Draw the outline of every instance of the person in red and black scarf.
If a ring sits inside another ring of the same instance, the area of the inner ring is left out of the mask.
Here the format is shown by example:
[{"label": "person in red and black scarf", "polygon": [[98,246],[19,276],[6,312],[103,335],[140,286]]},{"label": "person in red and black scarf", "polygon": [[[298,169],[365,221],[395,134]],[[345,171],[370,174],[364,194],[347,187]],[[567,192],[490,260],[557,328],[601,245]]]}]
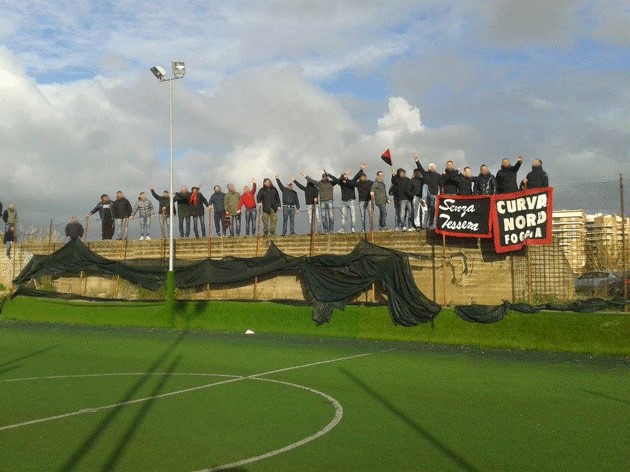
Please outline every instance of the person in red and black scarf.
[{"label": "person in red and black scarf", "polygon": [[200,187],[192,187],[192,191],[189,197],[189,210],[193,220],[193,230],[196,238],[199,238],[198,227],[198,223],[200,224],[202,237],[206,238],[205,214],[205,210],[208,205],[208,201],[200,191]]}]

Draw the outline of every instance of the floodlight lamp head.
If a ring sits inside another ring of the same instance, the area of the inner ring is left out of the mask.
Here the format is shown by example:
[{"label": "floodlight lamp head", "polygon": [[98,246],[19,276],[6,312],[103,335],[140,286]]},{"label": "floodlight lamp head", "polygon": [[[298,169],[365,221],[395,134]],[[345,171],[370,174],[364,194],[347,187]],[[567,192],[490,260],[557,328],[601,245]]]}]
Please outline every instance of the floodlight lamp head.
[{"label": "floodlight lamp head", "polygon": [[150,70],[158,80],[162,81],[165,77],[165,69],[159,66],[153,66]]},{"label": "floodlight lamp head", "polygon": [[172,61],[172,72],[175,78],[181,78],[185,76],[186,72],[185,63],[182,61]]}]

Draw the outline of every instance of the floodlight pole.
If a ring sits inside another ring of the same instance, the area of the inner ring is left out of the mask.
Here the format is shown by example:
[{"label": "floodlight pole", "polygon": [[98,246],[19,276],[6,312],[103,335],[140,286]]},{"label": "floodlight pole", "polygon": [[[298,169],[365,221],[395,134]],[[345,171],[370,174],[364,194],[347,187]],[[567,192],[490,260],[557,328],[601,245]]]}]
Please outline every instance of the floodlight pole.
[{"label": "floodlight pole", "polygon": [[173,106],[172,97],[173,81],[179,79],[183,78],[185,71],[180,76],[175,70],[175,62],[173,62],[173,77],[168,78],[163,75],[163,69],[155,67],[151,70],[160,82],[169,82],[169,171],[170,175],[169,194],[169,258],[166,288],[166,298],[167,322],[170,326],[174,326],[175,285],[174,260],[174,198],[175,194],[174,189],[174,168],[173,145]]}]

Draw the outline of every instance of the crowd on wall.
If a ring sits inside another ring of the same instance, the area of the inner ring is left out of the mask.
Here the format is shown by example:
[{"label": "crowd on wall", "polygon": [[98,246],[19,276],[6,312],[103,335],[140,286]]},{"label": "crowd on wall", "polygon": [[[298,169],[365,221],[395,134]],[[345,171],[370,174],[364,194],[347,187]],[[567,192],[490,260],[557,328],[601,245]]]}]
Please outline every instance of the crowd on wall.
[{"label": "crowd on wall", "polygon": [[[282,215],[282,236],[295,234],[295,216],[303,209],[308,214],[310,232],[335,232],[335,205],[334,186],[341,189],[341,220],[338,232],[387,231],[387,219],[388,205],[393,202],[395,214],[394,231],[432,230],[435,226],[436,195],[488,195],[517,192],[522,189],[548,187],[549,181],[540,159],[533,159],[531,171],[519,182],[517,176],[523,161],[520,155],[513,165],[509,159],[503,159],[499,170],[493,175],[486,164],[480,166],[479,175],[473,176],[470,166],[459,170],[452,161],[447,161],[444,172],[440,173],[433,162],[424,167],[416,154],[413,158],[415,166],[410,178],[403,168],[393,169],[388,188],[384,171],[377,171],[373,180],[368,179],[367,164],[363,163],[354,175],[350,168],[338,177],[323,171],[320,180],[301,172],[303,183],[292,177],[285,184],[277,174],[274,182],[266,177],[259,189],[254,178],[239,193],[234,184],[228,184],[225,193],[219,185],[214,186],[212,194],[206,198],[198,185],[189,189],[184,185],[174,196],[172,213],[177,222],[180,239],[191,237],[191,228],[196,238],[207,237],[205,213],[210,214],[217,237],[256,236],[259,212],[262,220],[262,236],[276,236],[278,215]],[[163,238],[170,222],[171,198],[168,190],[159,194],[151,187],[151,197],[142,191],[133,205],[120,190],[113,200],[105,193],[86,217],[99,214],[101,222],[102,240],[125,239],[129,221],[138,218],[140,225],[140,240],[149,240],[152,219],[158,216]],[[1,203],[0,210],[5,226],[4,242],[9,258],[17,223],[17,212],[11,203],[3,213]],[[85,229],[74,216],[65,229],[66,238],[75,239],[83,237]],[[297,188],[304,194],[305,209],[301,207]]]}]

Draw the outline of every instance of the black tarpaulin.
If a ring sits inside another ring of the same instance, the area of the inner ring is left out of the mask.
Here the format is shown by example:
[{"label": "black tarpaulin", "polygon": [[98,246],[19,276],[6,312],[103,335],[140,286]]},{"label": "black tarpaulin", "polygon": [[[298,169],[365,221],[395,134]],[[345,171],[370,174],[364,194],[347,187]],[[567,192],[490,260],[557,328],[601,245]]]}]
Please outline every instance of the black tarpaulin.
[{"label": "black tarpaulin", "polygon": [[504,318],[506,316],[509,306],[509,302],[503,302],[503,304],[497,306],[479,305],[457,306],[455,308],[456,314],[462,319],[469,322],[485,323],[485,324],[497,322]]},{"label": "black tarpaulin", "polygon": [[[193,288],[207,285],[249,283],[255,278],[270,277],[283,273],[293,273],[303,281],[309,302],[314,306],[313,319],[319,324],[330,321],[333,308],[343,308],[347,302],[355,298],[375,283],[387,294],[390,313],[394,323],[410,327],[434,319],[442,308],[425,297],[416,285],[406,255],[395,251],[379,247],[362,240],[350,254],[342,256],[334,255],[323,255],[312,257],[293,257],[284,253],[272,243],[264,256],[255,258],[226,257],[220,260],[177,261],[175,265],[175,279],[177,288]],[[34,256],[13,282],[20,287],[32,280],[47,276],[54,278],[78,276],[82,273],[91,276],[116,276],[148,289],[155,290],[165,285],[167,266],[164,260],[139,260],[123,262],[109,260],[93,252],[79,240],[73,240],[48,256]]]}]

